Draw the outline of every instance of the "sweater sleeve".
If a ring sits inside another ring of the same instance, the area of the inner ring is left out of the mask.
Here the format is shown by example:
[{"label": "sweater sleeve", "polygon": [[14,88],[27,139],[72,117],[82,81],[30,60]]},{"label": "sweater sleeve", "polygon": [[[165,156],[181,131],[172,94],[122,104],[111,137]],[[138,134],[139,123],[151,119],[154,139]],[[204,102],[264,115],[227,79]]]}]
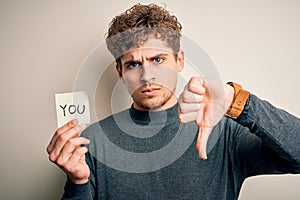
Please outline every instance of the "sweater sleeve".
[{"label": "sweater sleeve", "polygon": [[93,198],[92,199],[91,193],[90,182],[88,182],[84,184],[75,184],[68,179],[67,180],[67,181],[64,188],[64,193],[62,199],[63,200],[92,200]]},{"label": "sweater sleeve", "polygon": [[250,176],[263,174],[292,173],[300,173],[300,119],[283,110],[276,108],[266,101],[260,99],[254,95],[250,95],[244,111],[236,120],[239,126],[237,129],[238,134],[236,135],[235,150],[236,156],[241,170],[246,177]]}]

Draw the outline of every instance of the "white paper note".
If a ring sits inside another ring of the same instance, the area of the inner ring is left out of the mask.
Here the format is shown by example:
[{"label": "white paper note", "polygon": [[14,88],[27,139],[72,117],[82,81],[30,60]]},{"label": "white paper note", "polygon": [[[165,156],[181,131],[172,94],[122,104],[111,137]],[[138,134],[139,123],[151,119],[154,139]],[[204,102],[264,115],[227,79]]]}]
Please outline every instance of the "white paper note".
[{"label": "white paper note", "polygon": [[55,94],[56,107],[57,117],[57,123],[58,127],[62,126],[72,119],[77,118],[79,122],[79,124],[89,124],[90,122],[90,113],[88,96],[86,92],[82,91],[80,92],[65,93]]}]

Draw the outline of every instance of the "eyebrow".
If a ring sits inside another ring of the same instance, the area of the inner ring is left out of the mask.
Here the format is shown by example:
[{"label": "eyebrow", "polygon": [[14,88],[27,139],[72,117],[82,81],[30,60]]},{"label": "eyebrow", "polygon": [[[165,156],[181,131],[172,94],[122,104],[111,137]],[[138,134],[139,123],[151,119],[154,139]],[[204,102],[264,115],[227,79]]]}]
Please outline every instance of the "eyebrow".
[{"label": "eyebrow", "polygon": [[169,55],[170,54],[165,53],[161,53],[159,54],[158,54],[154,56],[150,57],[150,59],[156,58],[159,57],[165,57]]},{"label": "eyebrow", "polygon": [[[148,58],[145,59],[150,60],[151,60],[155,58],[161,57],[165,57],[169,55],[170,54],[164,53],[161,53],[157,54]],[[141,63],[141,61],[133,59],[129,60],[124,63],[124,66],[132,63],[135,62]]]}]

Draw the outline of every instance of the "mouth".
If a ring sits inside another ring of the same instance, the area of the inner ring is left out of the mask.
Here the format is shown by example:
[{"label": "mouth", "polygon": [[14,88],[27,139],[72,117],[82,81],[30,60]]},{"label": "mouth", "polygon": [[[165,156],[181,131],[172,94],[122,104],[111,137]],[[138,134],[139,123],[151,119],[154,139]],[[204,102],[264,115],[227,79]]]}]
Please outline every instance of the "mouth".
[{"label": "mouth", "polygon": [[143,94],[148,96],[152,96],[156,95],[161,88],[157,87],[148,87],[150,88],[146,88],[142,90],[142,92]]}]

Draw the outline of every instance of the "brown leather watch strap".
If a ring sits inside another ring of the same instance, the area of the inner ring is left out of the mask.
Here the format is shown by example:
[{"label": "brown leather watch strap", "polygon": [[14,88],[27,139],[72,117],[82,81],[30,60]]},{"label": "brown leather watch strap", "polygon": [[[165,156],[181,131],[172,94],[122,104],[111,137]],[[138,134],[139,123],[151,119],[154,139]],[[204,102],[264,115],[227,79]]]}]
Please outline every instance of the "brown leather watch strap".
[{"label": "brown leather watch strap", "polygon": [[240,116],[244,109],[244,107],[250,94],[248,91],[243,90],[242,86],[236,83],[231,82],[227,83],[232,86],[234,89],[234,98],[229,110],[227,113],[227,115],[232,116],[230,117],[236,118]]}]

